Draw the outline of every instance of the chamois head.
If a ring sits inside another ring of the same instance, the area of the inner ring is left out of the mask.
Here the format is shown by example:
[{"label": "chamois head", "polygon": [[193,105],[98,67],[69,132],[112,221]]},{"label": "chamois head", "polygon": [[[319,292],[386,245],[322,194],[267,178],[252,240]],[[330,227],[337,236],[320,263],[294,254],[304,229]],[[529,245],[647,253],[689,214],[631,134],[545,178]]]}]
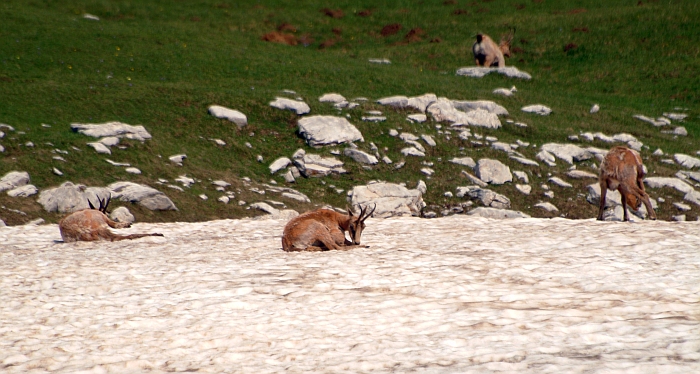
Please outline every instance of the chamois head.
[{"label": "chamois head", "polygon": [[348,229],[352,241],[354,245],[359,245],[361,242],[361,238],[362,232],[365,227],[364,221],[376,210],[376,203],[371,211],[367,212],[367,206],[364,208],[358,205],[360,209],[360,215],[358,216],[354,215],[351,209],[347,208],[348,214],[350,217]]},{"label": "chamois head", "polygon": [[514,38],[515,28],[511,28],[511,29],[510,33],[502,37],[500,42],[499,44],[499,48],[504,56],[507,57],[511,57],[511,53],[510,49],[512,45],[512,42]]},{"label": "chamois head", "polygon": [[108,206],[111,200],[111,194],[105,199],[100,199],[98,195],[97,197],[99,202],[99,208],[95,208],[89,199],[88,200],[88,204],[90,208],[91,209],[95,209],[105,214],[108,214],[107,209]]},{"label": "chamois head", "polygon": [[641,200],[636,197],[633,193],[629,193],[625,195],[627,205],[635,211],[638,211],[641,206],[642,202]]}]

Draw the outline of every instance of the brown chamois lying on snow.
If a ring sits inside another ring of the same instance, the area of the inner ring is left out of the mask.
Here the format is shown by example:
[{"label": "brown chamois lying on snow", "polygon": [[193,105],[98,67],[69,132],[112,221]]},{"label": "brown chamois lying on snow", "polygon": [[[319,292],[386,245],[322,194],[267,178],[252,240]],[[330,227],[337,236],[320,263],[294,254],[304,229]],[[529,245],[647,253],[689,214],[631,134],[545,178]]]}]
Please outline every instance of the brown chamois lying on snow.
[{"label": "brown chamois lying on snow", "polygon": [[[312,251],[335,250],[346,250],[355,245],[360,245],[361,235],[365,226],[364,221],[376,210],[376,204],[372,211],[367,212],[367,207],[361,208],[359,216],[353,214],[352,210],[347,209],[347,215],[328,209],[319,209],[302,214],[289,221],[283,230],[282,245],[284,251]],[[346,240],[345,231],[350,233],[351,241]]]},{"label": "brown chamois lying on snow", "polygon": [[472,45],[472,50],[475,60],[477,66],[492,67],[492,66],[501,67],[505,67],[505,57],[511,57],[510,47],[514,36],[514,28],[510,34],[502,38],[498,46],[488,35],[480,33],[476,35],[476,42]]},{"label": "brown chamois lying on snow", "polygon": [[103,240],[114,241],[139,238],[147,236],[164,236],[160,233],[121,235],[115,234],[110,231],[108,227],[117,228],[127,228],[132,225],[129,223],[121,223],[111,220],[106,214],[108,205],[111,199],[107,197],[106,201],[98,198],[100,204],[97,210],[88,199],[88,204],[91,208],[78,211],[71,214],[59,221],[59,229],[64,242],[89,241]]},{"label": "brown chamois lying on snow", "polygon": [[609,151],[601,164],[599,180],[601,190],[599,211],[597,219],[602,221],[603,218],[607,190],[618,190],[621,195],[621,200],[624,213],[624,221],[629,221],[627,206],[628,204],[633,210],[637,211],[643,202],[646,208],[649,218],[656,220],[656,215],[651,204],[649,196],[645,191],[643,180],[645,176],[641,157],[637,152],[628,148],[620,146],[616,146]]}]

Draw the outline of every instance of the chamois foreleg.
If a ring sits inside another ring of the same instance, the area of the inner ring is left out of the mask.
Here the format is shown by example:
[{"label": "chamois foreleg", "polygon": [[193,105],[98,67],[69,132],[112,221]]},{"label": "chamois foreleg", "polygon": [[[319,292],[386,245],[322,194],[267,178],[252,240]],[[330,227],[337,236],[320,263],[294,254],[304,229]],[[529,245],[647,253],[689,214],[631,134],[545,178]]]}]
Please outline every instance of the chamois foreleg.
[{"label": "chamois foreleg", "polygon": [[608,187],[607,182],[606,180],[601,180],[600,183],[600,187],[601,191],[600,196],[600,202],[599,211],[598,215],[597,220],[602,221],[603,219],[604,212],[606,200],[606,196]]},{"label": "chamois foreleg", "polygon": [[621,202],[623,210],[623,221],[628,222],[629,220],[627,202],[627,195],[629,192],[626,187],[622,184],[621,184],[618,189],[620,193],[621,197]]},{"label": "chamois foreleg", "polygon": [[105,221],[109,227],[114,228],[129,228],[131,225],[131,223],[125,222],[117,222],[110,219],[106,216],[104,217]]}]

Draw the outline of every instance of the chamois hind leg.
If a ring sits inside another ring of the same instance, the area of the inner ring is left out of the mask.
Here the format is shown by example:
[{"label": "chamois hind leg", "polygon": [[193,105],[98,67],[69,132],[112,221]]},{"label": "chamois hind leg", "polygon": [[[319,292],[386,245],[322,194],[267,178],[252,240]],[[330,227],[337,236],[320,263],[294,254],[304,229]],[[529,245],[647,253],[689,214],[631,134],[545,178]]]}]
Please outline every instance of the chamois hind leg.
[{"label": "chamois hind leg", "polygon": [[114,228],[129,228],[131,225],[131,223],[125,222],[117,222],[110,219],[105,215],[105,221],[109,227]]},{"label": "chamois hind leg", "polygon": [[627,202],[627,194],[629,193],[627,189],[624,185],[621,184],[618,189],[620,193],[621,197],[621,202],[623,210],[623,221],[628,222],[629,220]]},{"label": "chamois hind leg", "polygon": [[158,236],[162,237],[163,235],[164,234],[156,233],[150,233],[148,234],[140,234],[120,235],[112,234],[110,240],[113,241],[128,240],[135,239],[143,237],[152,236]]},{"label": "chamois hind leg", "polygon": [[607,181],[605,180],[601,180],[600,183],[600,187],[601,191],[600,196],[600,202],[599,211],[598,215],[597,220],[602,221],[603,219],[604,212],[606,200],[607,189]]}]

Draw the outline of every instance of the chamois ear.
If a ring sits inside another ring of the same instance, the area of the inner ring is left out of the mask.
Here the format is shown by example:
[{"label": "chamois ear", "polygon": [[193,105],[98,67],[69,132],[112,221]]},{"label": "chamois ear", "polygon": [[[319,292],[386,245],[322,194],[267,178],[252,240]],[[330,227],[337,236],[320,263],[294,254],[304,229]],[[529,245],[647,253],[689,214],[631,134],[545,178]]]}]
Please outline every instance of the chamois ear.
[{"label": "chamois ear", "polygon": [[354,216],[352,215],[354,215],[352,210],[351,209],[348,205],[346,205],[346,209],[348,213],[349,216],[352,217]]}]

